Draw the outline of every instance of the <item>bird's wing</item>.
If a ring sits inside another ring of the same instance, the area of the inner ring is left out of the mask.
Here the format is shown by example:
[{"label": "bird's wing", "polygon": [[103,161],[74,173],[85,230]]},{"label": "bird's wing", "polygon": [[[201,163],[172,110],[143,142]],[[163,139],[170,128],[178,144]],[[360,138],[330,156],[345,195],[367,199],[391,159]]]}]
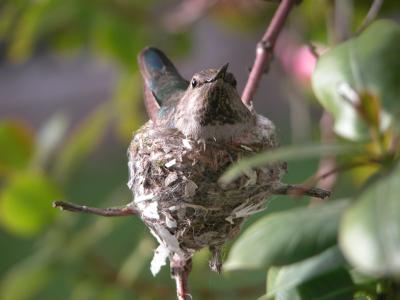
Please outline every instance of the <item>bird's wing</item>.
[{"label": "bird's wing", "polygon": [[181,93],[188,87],[188,82],[180,75],[175,67],[162,51],[153,47],[148,47],[141,51],[138,57],[139,65],[141,73],[144,79],[144,98],[146,109],[150,118],[154,121],[156,120],[160,109],[167,101],[177,93]]}]

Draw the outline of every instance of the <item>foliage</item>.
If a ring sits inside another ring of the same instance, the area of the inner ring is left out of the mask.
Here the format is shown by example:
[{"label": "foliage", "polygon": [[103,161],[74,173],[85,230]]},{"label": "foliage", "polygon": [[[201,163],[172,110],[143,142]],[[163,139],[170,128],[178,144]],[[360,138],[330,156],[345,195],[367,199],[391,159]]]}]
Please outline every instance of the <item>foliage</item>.
[{"label": "foliage", "polygon": [[330,50],[320,58],[313,76],[313,86],[320,103],[335,117],[335,133],[349,139],[358,140],[367,138],[369,134],[368,129],[376,127],[382,132],[387,131],[394,119],[400,112],[397,103],[400,96],[400,77],[397,70],[400,70],[400,62],[397,55],[400,51],[400,28],[394,22],[383,20],[374,23],[365,31],[358,36],[347,41]]},{"label": "foliage", "polygon": [[[173,285],[166,270],[157,278],[152,278],[148,269],[154,243],[140,221],[131,218],[114,220],[62,214],[51,208],[51,201],[61,199],[101,206],[124,204],[131,197],[124,185],[127,176],[125,149],[133,132],[145,119],[141,107],[141,85],[135,61],[138,51],[148,44],[158,45],[174,56],[187,53],[191,44],[191,26],[186,26],[179,32],[166,30],[163,15],[166,1],[156,0],[149,1],[5,0],[0,5],[0,36],[1,58],[8,63],[20,64],[44,52],[55,51],[62,56],[73,56],[83,52],[106,60],[116,68],[118,79],[110,99],[96,108],[82,120],[73,124],[67,115],[56,113],[45,120],[39,130],[21,119],[5,118],[0,121],[0,242],[3,251],[0,260],[0,299],[12,300],[43,299],[173,299],[175,294]],[[190,283],[194,299],[253,299],[263,294],[262,299],[394,299],[398,292],[400,240],[399,171],[399,119],[399,26],[390,21],[378,20],[358,35],[354,33],[369,8],[369,1],[320,1],[304,0],[292,14],[288,27],[306,41],[319,42],[330,48],[319,59],[312,77],[312,85],[319,104],[334,117],[334,129],[341,138],[330,144],[315,142],[301,145],[283,146],[276,151],[258,154],[231,167],[221,180],[227,182],[254,167],[279,161],[288,161],[290,172],[286,180],[302,180],[314,172],[319,158],[334,157],[342,168],[337,169],[340,175],[331,200],[317,204],[307,199],[273,199],[266,213],[254,218],[231,247],[225,265],[227,272],[222,275],[210,274],[207,264],[208,252],[202,251],[196,255]],[[235,6],[228,1],[220,1],[210,9],[210,17],[230,30],[230,34],[258,32],[263,29],[276,5],[247,0],[234,0]],[[333,43],[334,27],[325,24],[327,12],[332,14],[338,2],[352,3],[354,15],[350,28],[351,38],[338,44]],[[386,0],[382,7],[381,15],[399,13],[399,2]],[[116,153],[101,152],[105,143],[111,144]],[[357,166],[357,172],[340,173],[352,166]],[[283,129],[279,131],[283,137],[290,135]]]},{"label": "foliage", "polygon": [[[375,299],[381,293],[390,299],[399,293],[392,285],[382,292],[377,287],[389,278],[395,282],[399,278],[400,268],[398,263],[400,230],[399,172],[398,114],[399,106],[398,57],[400,42],[400,26],[390,21],[376,21],[360,35],[332,48],[320,57],[313,75],[313,86],[319,101],[334,117],[335,131],[343,137],[358,141],[351,145],[362,152],[347,151],[348,160],[363,157],[372,164],[378,163],[379,171],[364,183],[363,187],[345,202],[331,200],[311,207],[292,210],[264,217],[245,231],[232,247],[226,265],[227,269],[268,268],[267,294],[261,299],[352,299],[355,294],[369,295]],[[304,158],[304,153],[311,155],[320,151],[319,155],[337,155],[341,152],[330,153],[329,144],[314,151],[312,147],[298,147],[298,157],[294,156],[295,150],[281,149],[244,160],[230,170],[225,176],[229,181],[242,171],[263,163],[272,163],[279,160]],[[376,281],[372,286],[354,282],[348,273],[353,269]],[[362,147],[361,141],[367,141],[367,146]]]}]

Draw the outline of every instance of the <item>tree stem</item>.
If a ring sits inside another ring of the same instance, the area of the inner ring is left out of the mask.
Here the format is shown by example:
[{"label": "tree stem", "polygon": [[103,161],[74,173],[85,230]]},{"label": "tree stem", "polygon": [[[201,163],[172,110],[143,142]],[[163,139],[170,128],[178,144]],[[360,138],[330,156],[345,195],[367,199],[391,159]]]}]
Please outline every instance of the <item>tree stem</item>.
[{"label": "tree stem", "polygon": [[384,1],[385,0],[374,0],[372,3],[370,8],[366,16],[359,27],[356,32],[356,34],[360,34],[366,27],[375,20],[378,15],[379,12]]},{"label": "tree stem", "polygon": [[312,187],[303,186],[286,184],[287,185],[284,185],[280,186],[272,191],[272,194],[277,195],[287,195],[302,196],[304,195],[317,198],[323,199],[329,197],[331,193],[328,191],[323,189]]},{"label": "tree stem", "polygon": [[254,97],[262,76],[265,72],[272,58],[273,50],[278,36],[283,27],[286,19],[296,0],[282,0],[261,40],[257,45],[256,50],[256,57],[247,82],[242,95],[242,100],[245,104],[249,105],[252,101]]},{"label": "tree stem", "polygon": [[60,201],[53,202],[53,207],[72,212],[87,213],[108,217],[121,216],[140,215],[140,213],[134,208],[128,205],[123,207],[107,208],[97,208],[73,204],[68,202]]},{"label": "tree stem", "polygon": [[172,259],[171,263],[171,267],[172,275],[175,278],[176,284],[177,299],[180,300],[191,300],[192,298],[189,292],[188,285],[188,278],[191,271],[192,265],[192,260],[190,259],[184,262],[180,261],[176,262]]}]

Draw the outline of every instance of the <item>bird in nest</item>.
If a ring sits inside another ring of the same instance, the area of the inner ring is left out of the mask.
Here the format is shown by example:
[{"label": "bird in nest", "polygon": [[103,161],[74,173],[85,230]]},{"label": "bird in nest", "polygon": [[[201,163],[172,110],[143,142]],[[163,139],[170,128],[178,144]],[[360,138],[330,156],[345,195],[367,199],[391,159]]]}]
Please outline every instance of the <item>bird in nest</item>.
[{"label": "bird in nest", "polygon": [[154,275],[169,257],[172,273],[188,267],[193,253],[204,247],[209,247],[212,253],[210,264],[212,269],[219,272],[221,268],[220,250],[223,245],[238,234],[242,223],[247,217],[264,209],[265,200],[281,185],[280,181],[286,167],[286,163],[278,163],[252,170],[231,183],[226,184],[219,181],[220,176],[234,163],[242,158],[278,147],[273,123],[242,102],[236,88],[236,80],[233,74],[228,71],[228,63],[218,69],[208,69],[195,73],[189,82],[184,79],[164,53],[155,48],[150,47],[143,50],[139,56],[139,65],[144,81],[145,103],[150,119],[145,125],[136,132],[128,151],[130,176],[128,186],[133,191],[134,197],[132,204],[140,213],[142,219],[159,242],[155,255],[151,264],[151,269]]},{"label": "bird in nest", "polygon": [[247,170],[234,181],[227,183],[220,180],[221,175],[233,164],[241,159],[261,152],[270,151],[278,146],[274,125],[270,120],[256,113],[253,107],[243,103],[236,88],[236,80],[233,74],[228,71],[228,63],[218,69],[208,69],[195,73],[190,81],[185,80],[162,51],[152,47],[147,47],[139,55],[139,64],[144,83],[144,101],[150,120],[141,127],[134,135],[128,151],[129,180],[128,185],[134,196],[132,202],[121,208],[93,208],[60,201],[54,202],[54,206],[70,211],[85,212],[106,216],[139,215],[159,244],[151,263],[151,271],[155,276],[169,258],[172,276],[176,279],[179,299],[185,299],[186,295],[180,295],[178,290],[185,290],[182,286],[191,269],[191,259],[195,252],[205,247],[209,248],[212,254],[209,265],[212,270],[221,272],[221,247],[239,233],[242,224],[250,216],[265,209],[265,205],[269,196],[276,194],[306,194],[323,198],[329,196],[329,192],[319,189],[298,187],[281,183],[281,179],[286,170],[286,162],[274,163]]}]

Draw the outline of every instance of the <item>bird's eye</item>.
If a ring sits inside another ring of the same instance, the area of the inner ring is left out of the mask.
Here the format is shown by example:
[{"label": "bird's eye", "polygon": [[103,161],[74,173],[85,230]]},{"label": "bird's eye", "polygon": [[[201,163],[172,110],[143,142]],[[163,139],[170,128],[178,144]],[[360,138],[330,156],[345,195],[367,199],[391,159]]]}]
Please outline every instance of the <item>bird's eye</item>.
[{"label": "bird's eye", "polygon": [[229,84],[233,87],[236,88],[237,84],[237,82],[235,78],[231,73],[227,73],[225,76],[224,81]]},{"label": "bird's eye", "polygon": [[197,85],[197,80],[196,79],[192,79],[191,84],[191,85],[194,89]]}]

